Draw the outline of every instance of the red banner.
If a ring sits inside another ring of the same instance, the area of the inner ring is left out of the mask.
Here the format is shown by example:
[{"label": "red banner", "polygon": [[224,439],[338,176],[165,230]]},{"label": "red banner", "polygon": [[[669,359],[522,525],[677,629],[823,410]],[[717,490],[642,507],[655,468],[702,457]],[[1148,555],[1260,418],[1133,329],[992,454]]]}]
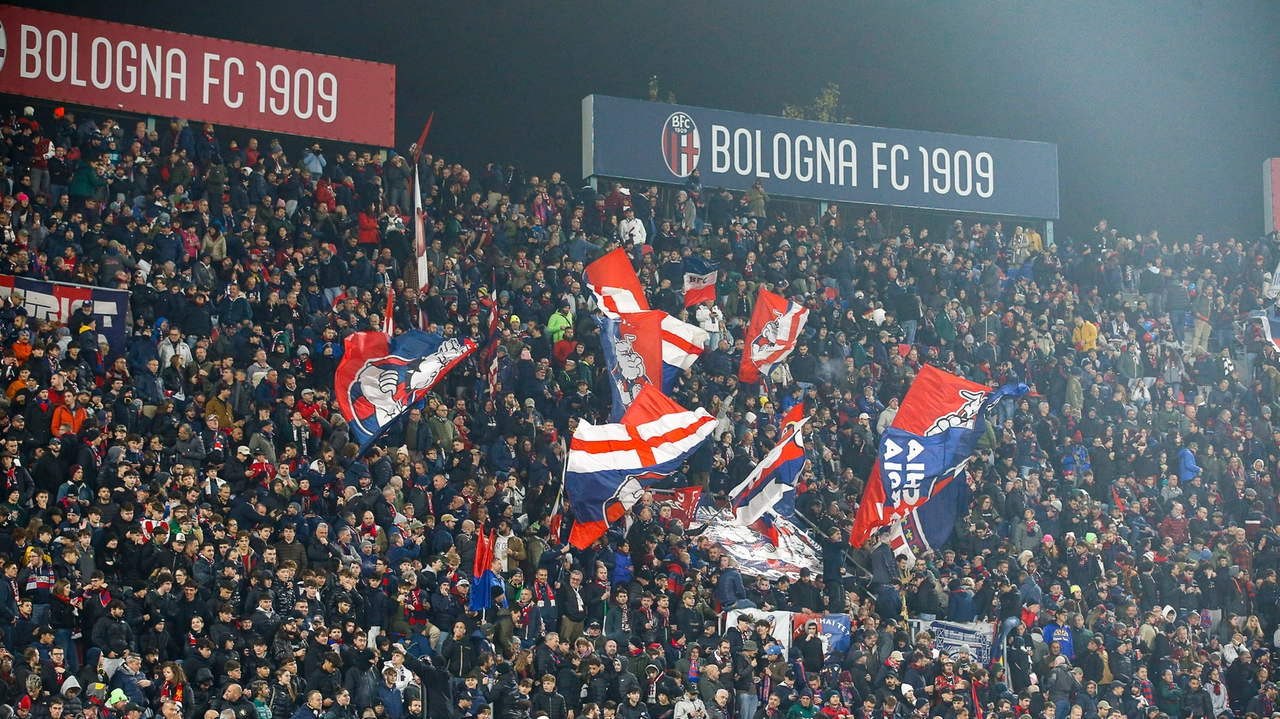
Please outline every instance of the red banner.
[{"label": "red banner", "polygon": [[387,147],[394,146],[395,66],[184,34],[9,6],[0,6],[0,89],[7,93],[138,113]]}]

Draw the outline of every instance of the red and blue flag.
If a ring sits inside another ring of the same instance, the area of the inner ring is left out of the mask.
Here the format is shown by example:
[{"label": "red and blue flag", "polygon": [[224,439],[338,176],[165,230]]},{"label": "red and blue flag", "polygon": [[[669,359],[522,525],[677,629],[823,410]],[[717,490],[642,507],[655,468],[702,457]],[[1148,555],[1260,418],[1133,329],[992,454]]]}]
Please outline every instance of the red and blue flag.
[{"label": "red and blue flag", "polygon": [[619,423],[593,425],[582,419],[573,434],[566,464],[564,487],[574,519],[569,541],[575,548],[586,549],[607,531],[609,525],[620,521],[640,499],[648,487],[676,470],[714,431],[716,419],[704,409],[686,410],[664,395],[653,384],[645,384]]},{"label": "red and blue flag", "polygon": [[[492,587],[502,586],[502,582],[492,570],[495,538],[493,529],[486,534],[482,525],[478,530],[476,545],[476,553],[472,570],[472,581],[468,597],[468,609],[472,611],[483,611],[492,605]],[[501,606],[506,607],[505,595],[501,600]]]},{"label": "red and blue flag", "polygon": [[665,313],[658,311],[625,313],[617,318],[597,314],[594,318],[600,329],[600,341],[610,379],[613,400],[610,422],[619,422],[645,385],[662,385],[664,372],[662,357],[661,323]]},{"label": "red and blue flag", "polygon": [[746,337],[746,346],[743,352],[739,372],[739,381],[754,385],[762,376],[767,377],[788,357],[795,348],[806,321],[809,310],[774,293],[761,289],[758,296]]},{"label": "red and blue flag", "polygon": [[427,393],[449,372],[477,348],[472,340],[443,339],[418,330],[410,330],[390,339],[382,331],[354,333],[344,342],[344,354],[335,376],[335,388],[341,411],[362,451],[366,451],[382,434],[389,424],[426,397]]},{"label": "red and blue flag", "polygon": [[[789,412],[784,423],[783,434],[777,445],[766,454],[753,470],[730,494],[730,506],[738,523],[750,527],[769,514],[776,514],[790,518],[794,515],[795,482],[806,463],[806,459],[802,429],[808,417],[803,417],[803,404],[797,404]],[[789,494],[791,499],[783,505],[784,497]],[[771,528],[773,523],[767,520],[766,527]]]},{"label": "red and blue flag", "polygon": [[911,510],[890,525],[888,539],[892,553],[907,556],[910,561],[942,546],[950,536],[959,508],[969,505],[969,497],[966,470],[962,467],[949,470],[937,484],[935,494],[919,507]]},{"label": "red and blue flag", "polygon": [[[600,310],[608,319],[621,320],[630,315],[650,312],[649,304],[629,259],[622,249],[617,249],[592,263],[584,271],[584,279],[595,297]],[[649,378],[656,384],[660,384],[669,393],[679,373],[690,368],[704,350],[710,339],[708,333],[695,325],[684,322],[661,311],[653,311],[654,315],[632,320],[632,324],[650,326],[653,317],[661,318],[657,334],[661,340],[661,354],[662,374],[660,382],[656,375]],[[658,365],[647,365],[647,370],[652,373]]]},{"label": "red and blue flag", "polygon": [[[1026,385],[1007,385],[995,391],[925,364],[909,389],[893,422],[881,437],[878,458],[872,469],[850,538],[852,545],[861,546],[875,529],[888,526],[923,506],[953,484],[964,484],[964,468],[985,428],[984,412],[1002,397],[1026,393]],[[930,511],[947,509],[939,502]],[[953,519],[957,506],[952,504],[949,510]],[[951,522],[944,524],[949,532]]]},{"label": "red and blue flag", "polygon": [[716,287],[719,263],[696,256],[691,256],[684,260],[684,272],[683,283],[685,302],[686,307],[716,300]]}]

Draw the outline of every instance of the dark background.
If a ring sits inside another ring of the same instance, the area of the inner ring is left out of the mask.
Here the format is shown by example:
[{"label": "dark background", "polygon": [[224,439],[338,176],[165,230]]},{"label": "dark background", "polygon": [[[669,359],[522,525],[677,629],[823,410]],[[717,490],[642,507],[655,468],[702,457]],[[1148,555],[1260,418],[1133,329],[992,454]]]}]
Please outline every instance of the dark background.
[{"label": "dark background", "polygon": [[786,103],[808,104],[828,81],[840,85],[845,113],[860,124],[1054,142],[1059,145],[1062,219],[1058,233],[1082,233],[1103,217],[1129,235],[1159,228],[1164,239],[1254,237],[1262,232],[1262,161],[1280,153],[1280,3],[1256,2],[873,2],[521,2],[161,2],[142,0],[107,4],[79,1],[14,4],[125,23],[396,64],[398,148],[415,141],[430,111],[437,113],[427,149],[478,170],[489,160],[518,163],[528,175],[560,170],[571,182],[581,173],[580,99],[592,93],[645,98],[650,76],[659,75],[663,99],[670,91],[681,104],[778,115]]}]

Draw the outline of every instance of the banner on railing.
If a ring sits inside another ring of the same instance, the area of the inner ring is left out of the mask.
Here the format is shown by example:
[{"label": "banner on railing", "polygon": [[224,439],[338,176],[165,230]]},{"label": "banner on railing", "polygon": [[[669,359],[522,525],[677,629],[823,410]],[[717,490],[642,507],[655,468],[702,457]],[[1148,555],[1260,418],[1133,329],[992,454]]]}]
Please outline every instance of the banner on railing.
[{"label": "banner on railing", "polygon": [[913,637],[921,631],[931,631],[934,636],[934,649],[945,650],[953,656],[963,648],[967,648],[972,659],[984,666],[988,665],[993,655],[996,633],[996,624],[990,622],[968,623],[957,623],[935,620],[910,620]]},{"label": "banner on railing", "polygon": [[128,327],[127,318],[130,294],[126,291],[39,280],[0,274],[0,298],[13,297],[27,312],[32,319],[65,324],[83,303],[89,303],[95,320],[99,343],[106,341],[110,347],[109,358],[124,354]]},{"label": "banner on railing", "polygon": [[721,618],[721,631],[735,626],[740,615],[748,618],[753,627],[760,620],[768,621],[770,625],[770,636],[777,640],[784,649],[789,649],[795,640],[800,637],[807,631],[806,626],[811,621],[819,622],[824,654],[829,657],[841,657],[849,650],[851,638],[852,618],[847,614],[835,614],[825,615],[784,611],[767,611],[760,609],[737,609],[724,612]]}]

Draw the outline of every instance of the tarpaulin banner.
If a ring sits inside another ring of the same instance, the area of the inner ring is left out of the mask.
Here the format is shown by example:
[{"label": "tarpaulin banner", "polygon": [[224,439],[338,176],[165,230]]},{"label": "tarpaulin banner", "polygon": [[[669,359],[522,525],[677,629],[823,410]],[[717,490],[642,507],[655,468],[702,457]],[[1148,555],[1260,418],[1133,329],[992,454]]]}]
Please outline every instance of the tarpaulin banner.
[{"label": "tarpaulin banner", "polygon": [[996,633],[996,623],[956,623],[941,621],[910,620],[913,636],[922,631],[931,631],[934,635],[934,649],[947,651],[952,657],[963,648],[968,648],[971,658],[983,666],[988,666],[993,655]]},{"label": "tarpaulin banner", "polygon": [[108,357],[124,355],[128,325],[129,292],[81,285],[44,281],[0,274],[0,297],[15,296],[32,318],[49,322],[66,323],[83,302],[91,303],[99,340],[105,339],[111,348]]},{"label": "tarpaulin banner", "polygon": [[4,92],[134,113],[184,118],[195,121],[389,147],[394,145],[395,67],[391,65],[192,35],[3,5],[0,9],[0,86]]},{"label": "tarpaulin banner", "polygon": [[775,517],[773,521],[779,539],[777,547],[761,533],[739,523],[730,512],[724,511],[707,523],[701,534],[717,544],[738,563],[741,573],[750,576],[764,576],[773,581],[784,575],[795,581],[802,569],[807,568],[815,574],[822,571],[821,550],[806,534],[790,522],[780,517]]},{"label": "tarpaulin banner", "polygon": [[703,186],[745,191],[759,180],[770,195],[819,200],[1053,219],[1059,215],[1057,146],[1053,144],[801,120],[594,95],[583,98],[583,175],[682,184],[697,169]]},{"label": "tarpaulin banner", "polygon": [[817,622],[822,639],[824,654],[828,656],[837,655],[841,656],[848,651],[851,640],[851,630],[852,622],[849,614],[832,614],[828,615],[801,613],[793,613],[793,637],[800,638],[807,631],[806,626],[811,621]]},{"label": "tarpaulin banner", "polygon": [[780,610],[768,611],[756,608],[729,610],[721,614],[720,626],[722,632],[735,626],[739,617],[746,617],[753,626],[761,619],[770,623],[770,636],[778,640],[784,649],[789,649],[796,638],[800,637],[805,630],[805,626],[810,620],[819,621],[824,653],[828,656],[842,656],[850,648],[852,620],[850,614],[819,615]]}]

